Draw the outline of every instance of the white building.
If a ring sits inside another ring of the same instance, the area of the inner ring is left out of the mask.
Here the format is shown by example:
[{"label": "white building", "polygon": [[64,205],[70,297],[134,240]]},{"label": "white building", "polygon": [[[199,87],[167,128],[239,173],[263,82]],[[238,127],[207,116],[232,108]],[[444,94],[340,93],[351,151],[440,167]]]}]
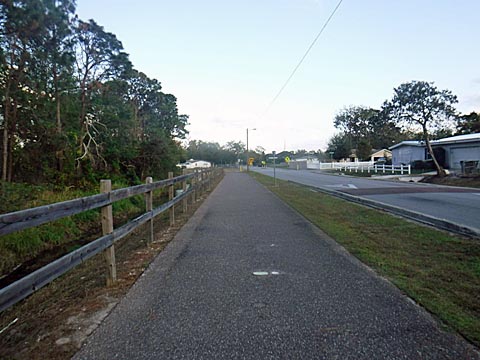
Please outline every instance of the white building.
[{"label": "white building", "polygon": [[320,163],[320,162],[317,157],[311,156],[307,156],[305,157],[299,158],[292,160],[288,163],[289,168],[294,169],[300,170],[301,169],[319,169]]},{"label": "white building", "polygon": [[205,168],[209,168],[213,165],[211,163],[207,161],[190,159],[184,163],[180,163],[176,165],[178,167],[188,169]]},{"label": "white building", "polygon": [[[442,159],[438,159],[442,166],[451,170],[462,170],[462,164],[469,162],[480,162],[480,132],[474,134],[460,135],[431,141],[432,148],[437,152],[441,154]],[[408,164],[417,160],[428,160],[429,156],[424,141],[403,141],[389,148],[392,152],[392,161],[393,165]]]}]

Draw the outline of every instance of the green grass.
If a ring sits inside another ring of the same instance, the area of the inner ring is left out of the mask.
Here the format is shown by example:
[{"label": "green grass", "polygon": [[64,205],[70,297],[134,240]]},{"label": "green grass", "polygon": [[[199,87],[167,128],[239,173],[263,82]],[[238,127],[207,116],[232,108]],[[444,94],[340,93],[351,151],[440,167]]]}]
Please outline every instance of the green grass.
[{"label": "green grass", "polygon": [[[44,251],[52,249],[60,245],[69,244],[68,248],[73,249],[78,246],[74,243],[86,235],[83,234],[99,232],[100,226],[100,211],[95,209],[39,226],[0,237],[0,276],[7,274],[19,264],[34,258]],[[35,186],[24,184],[9,183],[4,185],[3,192],[0,193],[0,213],[6,213],[87,196],[100,193],[97,189],[87,190],[68,188],[57,188],[46,186]],[[128,219],[141,213],[146,209],[143,195],[139,195],[113,203],[113,211],[116,227]],[[114,183],[111,188],[116,189],[129,186],[123,183]]]},{"label": "green grass", "polygon": [[455,236],[423,226],[371,209],[324,194],[313,192],[304,186],[277,180],[279,187],[274,187],[272,178],[256,173],[249,173],[256,179],[343,246],[352,254],[387,278],[409,296],[448,325],[476,344],[480,345],[480,240],[469,239]]}]

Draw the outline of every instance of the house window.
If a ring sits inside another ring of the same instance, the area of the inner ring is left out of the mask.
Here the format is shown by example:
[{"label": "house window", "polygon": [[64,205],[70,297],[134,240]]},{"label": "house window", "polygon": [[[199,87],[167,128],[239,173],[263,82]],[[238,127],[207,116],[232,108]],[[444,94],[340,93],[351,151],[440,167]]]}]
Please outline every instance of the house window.
[{"label": "house window", "polygon": [[424,156],[425,160],[430,160],[432,159],[431,155],[426,147],[424,150],[425,154]]}]

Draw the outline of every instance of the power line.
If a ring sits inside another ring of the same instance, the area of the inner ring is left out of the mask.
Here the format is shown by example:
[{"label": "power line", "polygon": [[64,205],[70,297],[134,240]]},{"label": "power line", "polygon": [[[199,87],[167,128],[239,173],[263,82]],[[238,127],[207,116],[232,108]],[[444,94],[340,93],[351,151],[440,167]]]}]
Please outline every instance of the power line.
[{"label": "power line", "polygon": [[340,0],[334,9],[313,41],[308,48],[303,56],[290,75],[266,109],[265,113],[267,113],[271,107],[286,87],[297,71],[319,38],[333,17],[343,1],[344,0]]}]

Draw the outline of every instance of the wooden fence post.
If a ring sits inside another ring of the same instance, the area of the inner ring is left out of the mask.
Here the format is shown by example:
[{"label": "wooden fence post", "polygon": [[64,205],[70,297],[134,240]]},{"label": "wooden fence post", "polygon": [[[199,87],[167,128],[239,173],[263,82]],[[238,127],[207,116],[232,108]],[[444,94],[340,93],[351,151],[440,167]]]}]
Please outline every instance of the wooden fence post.
[{"label": "wooden fence post", "polygon": [[194,205],[196,201],[196,183],[197,185],[196,178],[196,170],[194,170],[193,173],[193,175],[191,179],[192,193],[191,202],[192,200],[192,205]]},{"label": "wooden fence post", "polygon": [[202,185],[201,170],[197,170],[196,179],[197,177],[197,192],[196,196],[197,200],[201,197],[202,191]]},{"label": "wooden fence post", "polygon": [[[169,211],[170,217],[170,226],[173,226],[175,223],[175,206],[172,206]],[[173,200],[174,196],[174,186],[173,184],[169,186],[169,201]],[[168,172],[168,179],[172,179],[173,177],[173,172]]]},{"label": "wooden fence post", "polygon": [[206,191],[210,191],[210,169],[208,169],[205,173],[205,174],[207,177],[207,186]]},{"label": "wooden fence post", "polygon": [[[184,197],[183,204],[183,213],[186,213],[188,209],[188,201],[187,197]],[[184,194],[187,192],[187,180],[185,179],[182,184],[183,195]],[[183,169],[183,175],[187,175],[187,173],[186,169]]]},{"label": "wooden fence post", "polygon": [[204,193],[208,191],[208,174],[206,170],[205,170],[203,171],[202,172],[202,180],[203,186],[202,193]]},{"label": "wooden fence post", "polygon": [[[150,191],[145,193],[146,212],[152,212],[153,208],[153,193],[154,192]],[[153,217],[148,221],[149,233],[147,242],[151,244],[154,240],[154,230]],[[147,177],[146,180],[146,184],[151,184],[153,181],[152,177]]]},{"label": "wooden fence post", "polygon": [[[117,278],[116,270],[115,253],[114,246],[113,244],[103,252],[106,260],[107,270],[107,275],[106,280],[107,286],[112,286],[116,282]],[[102,235],[106,235],[113,232],[113,222],[112,205],[101,207]],[[111,180],[101,180],[100,189],[102,193],[107,193],[111,191]]]}]

